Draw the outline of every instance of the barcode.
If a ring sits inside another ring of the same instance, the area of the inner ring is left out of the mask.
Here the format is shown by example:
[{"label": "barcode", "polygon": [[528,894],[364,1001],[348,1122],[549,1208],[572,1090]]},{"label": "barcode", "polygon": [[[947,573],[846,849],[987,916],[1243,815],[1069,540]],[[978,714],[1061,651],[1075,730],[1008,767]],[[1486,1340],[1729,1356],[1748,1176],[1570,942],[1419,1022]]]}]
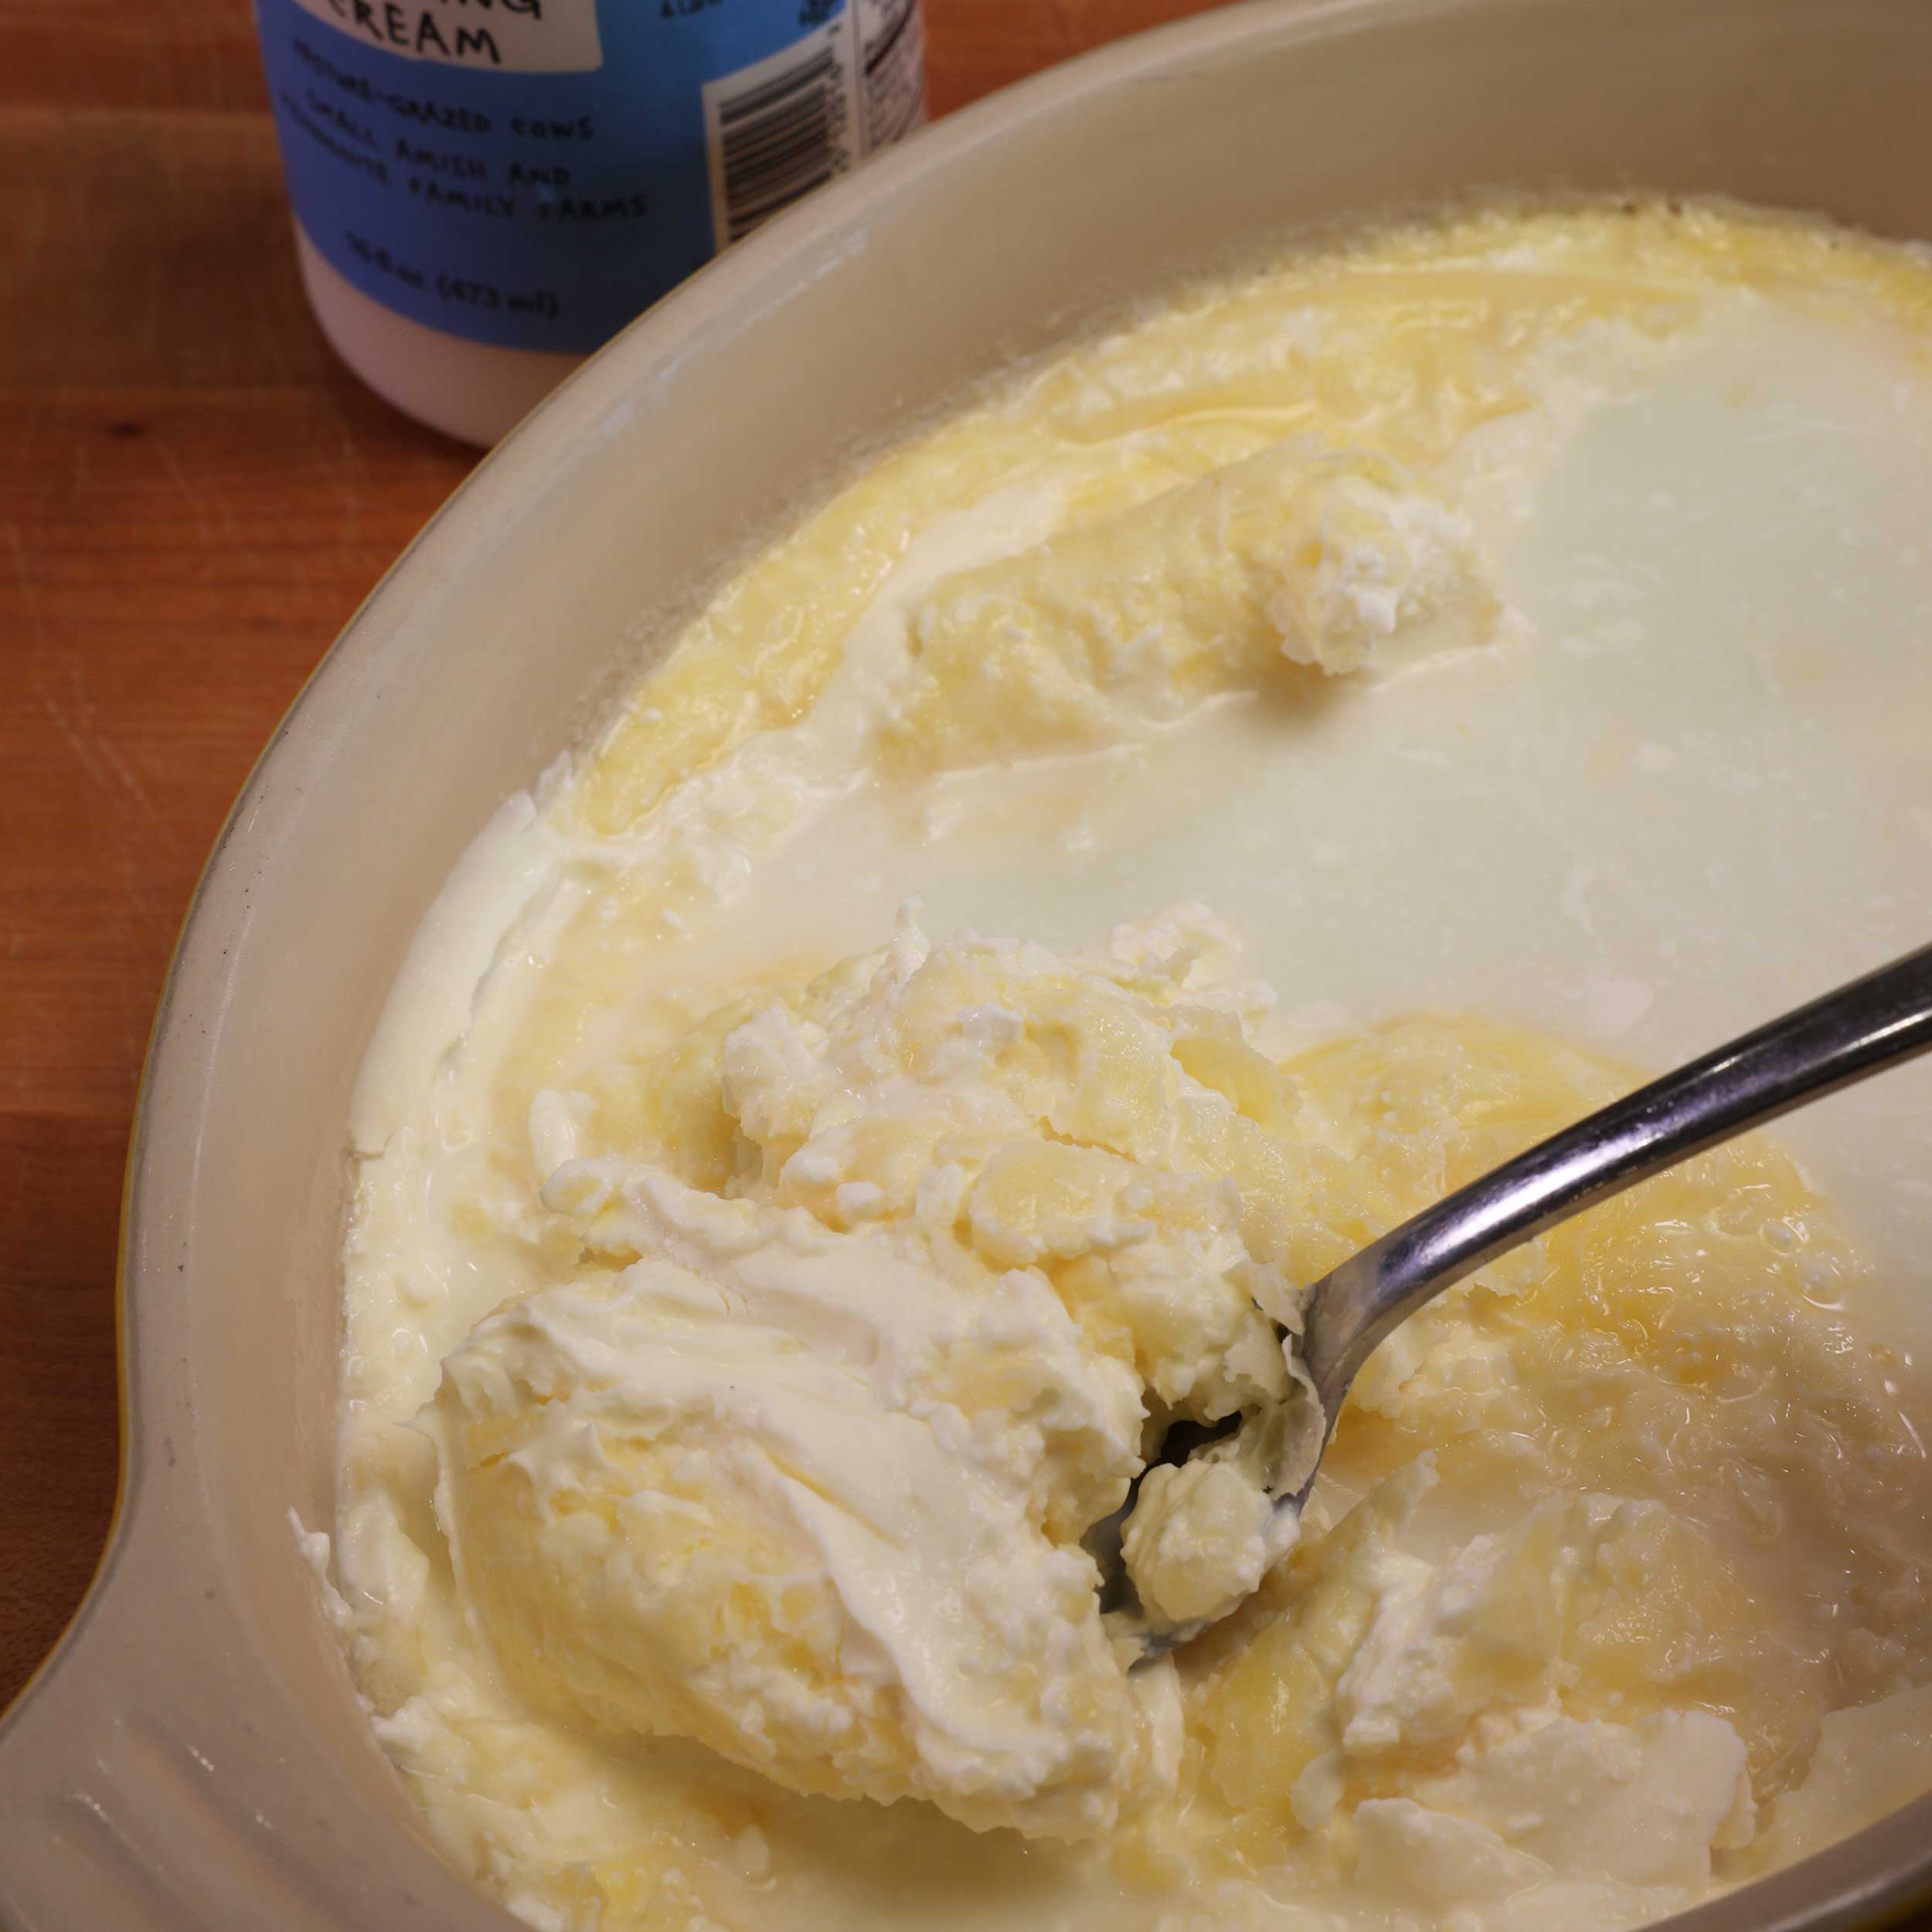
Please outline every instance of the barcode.
[{"label": "barcode", "polygon": [[834,32],[713,83],[704,90],[712,177],[714,228],[719,247],[739,240],[765,220],[828,180],[847,163],[848,83],[841,36]]},{"label": "barcode", "polygon": [[900,139],[923,123],[925,114],[923,28],[921,12],[915,0],[849,0],[851,12],[858,29],[862,57],[866,148],[869,153]]}]

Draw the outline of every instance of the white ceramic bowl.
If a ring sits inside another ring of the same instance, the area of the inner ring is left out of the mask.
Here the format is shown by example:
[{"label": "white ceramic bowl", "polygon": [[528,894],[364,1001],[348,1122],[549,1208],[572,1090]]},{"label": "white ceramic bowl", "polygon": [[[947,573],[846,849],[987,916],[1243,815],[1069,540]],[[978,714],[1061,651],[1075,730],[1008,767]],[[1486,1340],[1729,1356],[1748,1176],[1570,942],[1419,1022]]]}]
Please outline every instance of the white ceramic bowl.
[{"label": "white ceramic bowl", "polygon": [[[1269,0],[1121,44],[963,113],[761,233],[634,325],[522,427],[434,519],[359,612],[276,735],[223,830],[188,920],[159,1013],[131,1155],[122,1254],[126,1447],[121,1509],[96,1587],[55,1656],[0,1726],[0,1919],[18,1932],[478,1932],[510,1923],[434,1853],[369,1733],[290,1526],[330,1521],[345,1114],[351,1079],[407,939],[454,860],[496,804],[582,733],[597,702],[739,555],[847,464],[996,366],[1114,301],[1204,267],[1271,232],[1498,184],[1715,192],[1827,213],[1884,233],[1932,236],[1932,5],[1915,0]],[[1674,1922],[1701,1932],[1874,1925],[1932,1889],[1932,1800],[1809,1862]]]}]

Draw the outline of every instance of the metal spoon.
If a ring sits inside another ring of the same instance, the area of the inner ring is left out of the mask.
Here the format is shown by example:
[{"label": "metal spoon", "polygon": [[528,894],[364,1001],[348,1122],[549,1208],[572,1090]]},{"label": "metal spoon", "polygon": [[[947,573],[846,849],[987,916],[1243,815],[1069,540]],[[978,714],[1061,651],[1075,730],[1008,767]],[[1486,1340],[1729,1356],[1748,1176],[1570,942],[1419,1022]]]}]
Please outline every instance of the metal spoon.
[{"label": "metal spoon", "polygon": [[[1474,1181],[1373,1242],[1315,1284],[1308,1304],[1301,1355],[1320,1402],[1322,1450],[1353,1379],[1376,1345],[1402,1321],[1478,1268],[1604,1199],[1732,1137],[1932,1047],[1932,945],[1838,989],[1643,1087]],[[1120,1532],[1134,1498],[1090,1535],[1087,1544],[1102,1566],[1101,1605],[1113,1632],[1138,1640],[1149,1658],[1189,1641],[1219,1617],[1166,1626],[1142,1612],[1121,1558]],[[1314,1470],[1277,1507],[1301,1509],[1314,1484]],[[1202,1438],[1197,1429],[1185,1448],[1156,1461],[1181,1460]]]}]

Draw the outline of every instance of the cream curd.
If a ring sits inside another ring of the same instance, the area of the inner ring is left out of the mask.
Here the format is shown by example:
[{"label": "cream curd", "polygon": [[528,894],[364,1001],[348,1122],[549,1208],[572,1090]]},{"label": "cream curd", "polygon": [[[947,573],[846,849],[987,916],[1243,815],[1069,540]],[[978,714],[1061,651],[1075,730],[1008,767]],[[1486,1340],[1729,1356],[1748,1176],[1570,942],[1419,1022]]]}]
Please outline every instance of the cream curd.
[{"label": "cream curd", "polygon": [[[1379,1231],[1672,1060],[1818,988],[1782,972],[1794,933],[1848,973],[1917,942],[1932,889],[1932,654],[1898,647],[1932,612],[1932,268],[1914,254],[1791,219],[1650,206],[1485,211],[1370,236],[1175,298],[1034,369],[867,468],[724,588],[577,757],[505,806],[452,876],[401,973],[357,1085],[345,1274],[342,1491],[332,1541],[334,1614],[379,1736],[451,1856],[543,1932],[807,1932],[855,1924],[1091,1932],[1634,1926],[1805,1855],[1932,1785],[1932,1526],[1909,1305],[1925,1286],[1932,1094],[1909,1073],[1864,1114],[1717,1150],[1485,1269],[1391,1337],[1362,1375],[1302,1519],[1277,1509],[1311,1454],[1297,1345],[1305,1287]],[[1143,1603],[1175,1622],[1241,1608],[1175,1656],[1136,1670],[1100,1616],[1086,1532],[1117,1508],[1172,1423],[1245,1426],[1139,1488],[1124,1548]]]}]

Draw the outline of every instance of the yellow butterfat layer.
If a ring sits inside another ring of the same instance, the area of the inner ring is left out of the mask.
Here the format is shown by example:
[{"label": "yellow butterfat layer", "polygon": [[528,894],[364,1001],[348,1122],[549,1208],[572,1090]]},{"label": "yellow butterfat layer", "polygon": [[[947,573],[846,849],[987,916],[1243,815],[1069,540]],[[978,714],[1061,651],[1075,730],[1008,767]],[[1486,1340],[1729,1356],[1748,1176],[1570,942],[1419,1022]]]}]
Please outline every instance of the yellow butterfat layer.
[{"label": "yellow butterfat layer", "polygon": [[1380,233],[1342,250],[1300,254],[1231,289],[1219,285],[1050,364],[993,408],[974,410],[878,462],[734,579],[634,689],[600,737],[574,788],[573,815],[600,834],[634,826],[674,784],[720,758],[754,733],[793,722],[808,711],[838,666],[846,633],[917,529],[1015,478],[1052,474],[1063,481],[1070,522],[1107,516],[1292,434],[1309,433],[1426,469],[1478,426],[1529,404],[1522,369],[1536,347],[1597,321],[1668,335],[1716,289],[1736,287],[1848,311],[1859,304],[1932,335],[1932,274],[1901,251],[1849,244],[1840,232],[1784,218],[1648,202],[1632,207],[1526,213],[1498,209]]}]

